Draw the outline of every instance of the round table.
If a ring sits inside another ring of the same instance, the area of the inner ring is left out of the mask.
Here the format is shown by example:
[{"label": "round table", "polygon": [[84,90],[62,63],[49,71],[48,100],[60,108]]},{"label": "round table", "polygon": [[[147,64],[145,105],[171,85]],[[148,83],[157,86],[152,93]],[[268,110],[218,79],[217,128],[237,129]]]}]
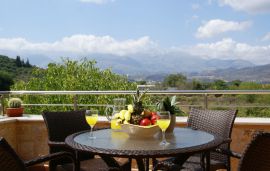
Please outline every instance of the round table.
[{"label": "round table", "polygon": [[67,145],[77,150],[83,151],[87,151],[97,155],[115,157],[122,157],[138,159],[145,159],[163,157],[169,157],[181,155],[191,155],[195,153],[202,152],[207,152],[216,147],[220,145],[223,141],[223,139],[206,132],[192,129],[188,128],[175,128],[173,133],[166,134],[166,140],[171,144],[164,146],[158,145],[161,141],[161,136],[160,134],[147,138],[141,138],[129,137],[129,135],[123,132],[119,132],[108,129],[99,130],[94,132],[96,139],[88,139],[89,132],[81,132],[73,134],[67,137],[65,141]]}]

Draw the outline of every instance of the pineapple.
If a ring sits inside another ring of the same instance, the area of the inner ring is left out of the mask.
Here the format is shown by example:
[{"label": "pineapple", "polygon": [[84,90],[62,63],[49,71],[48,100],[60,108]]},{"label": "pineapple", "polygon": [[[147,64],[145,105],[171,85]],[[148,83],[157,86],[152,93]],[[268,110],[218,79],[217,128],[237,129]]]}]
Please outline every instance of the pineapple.
[{"label": "pineapple", "polygon": [[135,114],[131,115],[130,123],[135,125],[139,125],[141,120],[144,118],[142,115],[133,115]]},{"label": "pineapple", "polygon": [[141,92],[137,89],[136,93],[137,94],[133,95],[133,113],[132,111],[131,116],[130,123],[133,124],[139,125],[141,120],[143,119],[142,112],[143,114],[144,109],[141,99],[142,99],[146,92],[146,91],[143,93],[139,93]]}]

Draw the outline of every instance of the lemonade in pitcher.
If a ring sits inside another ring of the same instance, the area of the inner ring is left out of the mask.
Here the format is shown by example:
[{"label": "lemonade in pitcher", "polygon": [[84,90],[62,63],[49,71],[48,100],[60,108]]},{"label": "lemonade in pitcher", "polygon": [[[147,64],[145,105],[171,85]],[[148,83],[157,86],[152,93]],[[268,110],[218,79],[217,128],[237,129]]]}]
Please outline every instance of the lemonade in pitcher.
[{"label": "lemonade in pitcher", "polygon": [[[106,116],[109,121],[110,121],[111,125],[111,129],[114,130],[121,130],[121,126],[117,119],[115,119],[119,117],[117,116],[122,114],[124,113],[120,113],[126,111],[124,110],[126,106],[125,107],[126,101],[126,99],[124,98],[115,98],[114,100],[113,98],[113,103],[115,103],[111,106],[107,106],[106,111],[105,109],[106,113]],[[109,112],[110,111],[112,112]]]},{"label": "lemonade in pitcher", "polygon": [[111,122],[111,129],[116,130],[120,130],[121,129],[121,125],[117,122],[117,119],[112,119]]}]

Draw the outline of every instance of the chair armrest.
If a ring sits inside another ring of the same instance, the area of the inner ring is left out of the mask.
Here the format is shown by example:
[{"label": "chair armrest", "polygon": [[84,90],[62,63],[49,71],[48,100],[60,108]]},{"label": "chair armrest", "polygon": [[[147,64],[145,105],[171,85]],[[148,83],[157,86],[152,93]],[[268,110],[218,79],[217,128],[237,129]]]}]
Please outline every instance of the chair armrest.
[{"label": "chair armrest", "polygon": [[215,149],[215,152],[223,154],[236,158],[240,159],[242,156],[242,155],[236,152],[234,152],[230,150],[220,148],[216,148],[218,149]]},{"label": "chair armrest", "polygon": [[227,138],[223,140],[222,144],[227,143],[231,143],[232,141],[232,139],[231,138]]},{"label": "chair armrest", "polygon": [[75,159],[73,155],[71,153],[67,152],[56,152],[58,153],[54,153],[47,155],[43,156],[27,161],[24,162],[26,167],[41,163],[43,163],[43,162],[55,159],[66,157],[70,158],[73,162],[74,167],[75,165]]},{"label": "chair armrest", "polygon": [[55,141],[49,141],[48,144],[50,147],[53,146],[66,146],[65,142],[61,142],[57,141],[59,142]]}]

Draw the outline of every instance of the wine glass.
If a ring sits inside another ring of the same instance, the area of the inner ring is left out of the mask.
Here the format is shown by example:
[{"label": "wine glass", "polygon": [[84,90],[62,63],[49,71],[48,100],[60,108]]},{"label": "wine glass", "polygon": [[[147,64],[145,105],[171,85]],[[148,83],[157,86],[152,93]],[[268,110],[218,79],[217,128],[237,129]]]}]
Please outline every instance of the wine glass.
[{"label": "wine glass", "polygon": [[157,124],[160,128],[162,131],[162,140],[160,144],[160,145],[164,146],[169,144],[166,140],[165,136],[165,132],[166,130],[169,126],[171,118],[170,113],[169,111],[159,111],[158,113],[157,111],[157,115],[159,116],[157,119]]},{"label": "wine glass", "polygon": [[93,128],[97,122],[98,120],[98,110],[86,110],[85,115],[87,123],[90,125],[91,129],[89,138],[91,139],[95,139],[97,137],[93,136]]}]

